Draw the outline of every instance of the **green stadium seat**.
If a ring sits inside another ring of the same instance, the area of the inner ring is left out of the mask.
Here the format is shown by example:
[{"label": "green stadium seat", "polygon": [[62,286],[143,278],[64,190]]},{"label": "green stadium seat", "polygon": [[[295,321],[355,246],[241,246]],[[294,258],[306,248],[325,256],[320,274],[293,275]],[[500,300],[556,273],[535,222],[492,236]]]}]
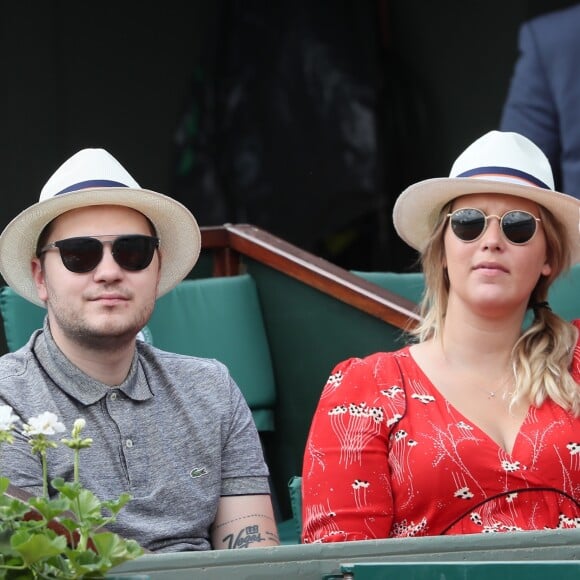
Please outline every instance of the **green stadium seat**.
[{"label": "green stadium seat", "polygon": [[[580,263],[570,269],[565,275],[561,277],[552,285],[549,295],[549,301],[551,308],[566,320],[580,319]],[[424,287],[424,278],[422,273],[367,272],[355,271],[354,273],[366,280],[374,283],[383,288],[417,303],[421,300]]]},{"label": "green stadium seat", "polygon": [[252,411],[259,431],[270,431],[274,429],[274,406],[276,399],[276,389],[269,347],[255,283],[248,274],[238,276],[184,280],[171,291],[158,299],[155,309],[147,327],[151,334],[151,341],[154,346],[170,352],[217,359],[226,364],[243,393]]},{"label": "green stadium seat", "polygon": [[44,318],[46,313],[45,309],[30,302],[20,296],[7,286],[0,287],[0,311],[4,329],[4,333],[8,351],[12,352],[24,346],[29,339],[33,331],[42,327]]}]

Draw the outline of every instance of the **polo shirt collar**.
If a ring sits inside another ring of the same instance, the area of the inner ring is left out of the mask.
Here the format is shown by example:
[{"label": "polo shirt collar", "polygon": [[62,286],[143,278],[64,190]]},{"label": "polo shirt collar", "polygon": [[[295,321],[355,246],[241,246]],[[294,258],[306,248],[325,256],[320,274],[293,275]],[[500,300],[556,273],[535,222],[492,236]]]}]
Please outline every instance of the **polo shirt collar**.
[{"label": "polo shirt collar", "polygon": [[139,361],[137,350],[135,352],[129,373],[123,383],[116,387],[111,387],[92,378],[70,362],[55,343],[50,331],[47,315],[44,322],[43,331],[38,334],[32,346],[35,355],[46,373],[55,386],[84,405],[91,405],[103,398],[114,388],[120,390],[129,398],[136,401],[142,401],[152,398],[153,394],[150,388],[145,374]]}]

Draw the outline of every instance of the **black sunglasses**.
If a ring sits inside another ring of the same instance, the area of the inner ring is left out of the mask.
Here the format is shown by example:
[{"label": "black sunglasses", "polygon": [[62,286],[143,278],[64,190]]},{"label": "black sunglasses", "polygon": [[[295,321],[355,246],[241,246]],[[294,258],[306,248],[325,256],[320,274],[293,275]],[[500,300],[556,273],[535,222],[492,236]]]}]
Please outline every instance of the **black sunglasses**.
[{"label": "black sunglasses", "polygon": [[473,242],[479,239],[485,232],[490,218],[498,218],[504,236],[511,244],[522,245],[531,241],[537,230],[537,224],[541,219],[524,210],[510,210],[501,216],[495,215],[486,215],[482,210],[474,208],[462,208],[447,214],[452,230],[459,239],[465,242]]},{"label": "black sunglasses", "polygon": [[155,251],[159,246],[159,238],[145,235],[105,235],[99,236],[74,237],[53,242],[46,245],[38,252],[38,256],[52,249],[58,249],[64,266],[70,271],[76,273],[86,273],[92,271],[102,260],[104,243],[112,243],[112,256],[120,267],[129,271],[139,271],[148,267],[152,260]]}]

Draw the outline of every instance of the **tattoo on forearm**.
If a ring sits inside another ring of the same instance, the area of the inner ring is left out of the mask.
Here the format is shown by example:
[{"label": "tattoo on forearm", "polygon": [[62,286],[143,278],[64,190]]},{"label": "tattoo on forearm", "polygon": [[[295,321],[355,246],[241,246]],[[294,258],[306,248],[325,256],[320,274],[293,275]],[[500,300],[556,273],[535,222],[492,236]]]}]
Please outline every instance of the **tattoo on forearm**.
[{"label": "tattoo on forearm", "polygon": [[214,526],[213,533],[221,528],[226,527],[221,533],[221,542],[224,548],[235,549],[254,547],[258,547],[261,543],[266,543],[266,545],[279,545],[280,541],[277,532],[275,520],[272,516],[261,513],[254,513],[237,516],[219,524]]},{"label": "tattoo on forearm", "polygon": [[274,518],[271,517],[263,514],[246,514],[248,515],[241,516],[227,521],[215,526],[214,529],[216,530],[223,526],[231,524],[233,522],[244,519],[251,518],[262,518],[267,519],[274,522]]},{"label": "tattoo on forearm", "polygon": [[239,530],[237,534],[229,534],[222,538],[222,541],[227,544],[228,549],[248,548],[252,544],[260,543],[272,538],[267,538],[262,535],[259,525],[248,525]]}]

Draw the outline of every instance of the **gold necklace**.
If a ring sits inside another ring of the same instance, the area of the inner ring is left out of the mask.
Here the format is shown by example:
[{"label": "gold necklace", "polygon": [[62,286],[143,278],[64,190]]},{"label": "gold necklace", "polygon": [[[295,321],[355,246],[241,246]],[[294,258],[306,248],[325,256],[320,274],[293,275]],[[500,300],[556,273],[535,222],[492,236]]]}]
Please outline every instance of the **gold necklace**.
[{"label": "gold necklace", "polygon": [[499,400],[498,396],[501,392],[501,399],[504,400],[513,395],[513,390],[507,390],[510,386],[514,387],[514,379],[513,372],[509,374],[507,370],[500,379],[494,382],[497,386],[495,389],[491,390],[477,384],[474,385],[477,389],[485,393],[488,400]]},{"label": "gold necklace", "polygon": [[499,386],[494,390],[490,390],[477,386],[478,389],[486,393],[488,400],[492,400],[496,399],[496,395],[501,391],[503,391],[501,398],[503,400],[513,395],[513,391],[506,390],[507,384],[508,381],[513,384],[513,379],[504,378],[501,382],[500,386]]},{"label": "gold necklace", "polygon": [[[502,401],[513,395],[514,391],[507,391],[508,383],[514,387],[514,380],[513,371],[508,373],[508,369],[506,369],[498,382],[500,384],[493,390],[491,390],[475,384],[475,388],[485,393],[488,400],[500,400],[496,397],[500,391],[504,391],[501,397]],[[444,363],[449,366],[449,363],[446,354],[445,349],[441,346]]]}]

